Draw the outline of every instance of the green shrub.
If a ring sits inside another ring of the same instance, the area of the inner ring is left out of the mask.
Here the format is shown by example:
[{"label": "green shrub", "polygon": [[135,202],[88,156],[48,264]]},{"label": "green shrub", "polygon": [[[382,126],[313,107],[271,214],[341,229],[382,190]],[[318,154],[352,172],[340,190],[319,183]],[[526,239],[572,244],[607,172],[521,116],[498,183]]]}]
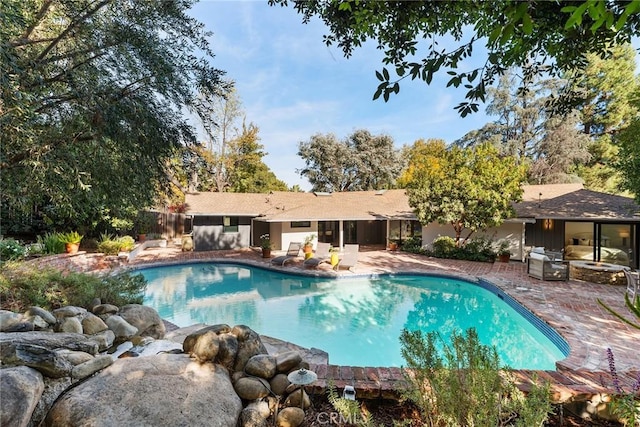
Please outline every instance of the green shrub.
[{"label": "green shrub", "polygon": [[415,253],[423,253],[422,246],[422,236],[413,236],[404,240],[402,246],[402,250],[406,252]]},{"label": "green shrub", "polygon": [[6,239],[0,238],[0,261],[5,261],[18,260],[24,258],[26,251],[25,246],[15,239],[9,238]]},{"label": "green shrub", "polygon": [[132,251],[135,245],[135,240],[130,236],[115,237],[109,234],[102,234],[101,237],[99,244],[98,242],[97,250],[107,255],[116,255],[122,251]]},{"label": "green shrub", "polygon": [[440,236],[432,241],[433,252],[434,256],[442,258],[449,258],[451,254],[455,252],[457,248],[455,240],[449,236]]},{"label": "green shrub", "polygon": [[141,274],[134,275],[127,273],[120,274],[116,276],[102,277],[80,273],[63,273],[54,269],[39,269],[26,267],[22,265],[13,265],[0,270],[0,300],[1,308],[13,311],[22,311],[33,305],[48,309],[53,309],[67,305],[73,305],[87,308],[95,298],[100,298],[103,303],[109,303],[119,306],[131,303],[141,303],[146,289],[146,281]]},{"label": "green shrub", "polygon": [[463,259],[476,261],[491,262],[495,261],[496,253],[493,246],[493,241],[487,238],[480,236],[481,237],[476,237],[468,241],[462,249],[462,255],[460,259]]},{"label": "green shrub", "polygon": [[59,254],[65,252],[65,244],[60,233],[48,233],[43,236],[38,236],[37,241],[43,248],[43,252],[46,254]]},{"label": "green shrub", "polygon": [[[404,371],[408,386],[402,393],[404,397],[414,402],[420,409],[426,424],[432,426],[456,427],[461,426],[541,426],[551,411],[548,382],[541,386],[534,384],[528,398],[516,387],[514,378],[506,371],[501,371],[499,359],[495,347],[486,346],[480,343],[475,329],[471,328],[462,335],[454,331],[451,337],[451,344],[447,344],[436,332],[430,332],[425,336],[419,331],[411,332],[404,330],[401,335],[402,353],[409,369]],[[436,344],[441,344],[441,352]]]},{"label": "green shrub", "polygon": [[133,237],[126,235],[127,236],[122,236],[118,238],[118,240],[121,244],[121,249],[119,250],[129,252],[133,250],[135,246],[135,241]]},{"label": "green shrub", "polygon": [[424,251],[428,255],[440,258],[456,259],[465,260],[487,262],[494,262],[496,255],[492,241],[484,237],[478,237],[471,239],[462,247],[457,247],[454,238],[447,236],[440,236],[432,242],[433,251]]}]

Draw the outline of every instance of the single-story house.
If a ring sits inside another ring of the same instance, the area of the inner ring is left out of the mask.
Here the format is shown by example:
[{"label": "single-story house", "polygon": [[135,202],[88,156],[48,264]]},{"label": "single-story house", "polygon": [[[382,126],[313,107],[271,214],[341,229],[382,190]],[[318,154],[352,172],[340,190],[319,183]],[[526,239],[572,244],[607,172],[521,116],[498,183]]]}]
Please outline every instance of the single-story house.
[{"label": "single-story house", "polygon": [[[186,198],[186,214],[192,225],[184,228],[192,230],[195,250],[231,249],[259,245],[261,236],[269,234],[275,250],[286,249],[290,242],[302,242],[308,235],[314,235],[315,240],[341,247],[345,244],[384,245],[391,239],[404,239],[411,236],[421,236],[424,245],[429,245],[437,236],[445,235],[454,236],[452,225],[432,223],[422,227],[409,205],[405,190],[364,191],[333,193],[272,192],[267,194],[207,192],[188,194]],[[531,247],[538,246],[564,253],[565,259],[577,259],[612,262],[637,268],[640,249],[640,207],[630,198],[585,190],[581,184],[524,185],[523,201],[513,205],[517,215],[505,221],[501,226],[478,233],[494,240],[508,240],[513,258],[523,260]]]}]

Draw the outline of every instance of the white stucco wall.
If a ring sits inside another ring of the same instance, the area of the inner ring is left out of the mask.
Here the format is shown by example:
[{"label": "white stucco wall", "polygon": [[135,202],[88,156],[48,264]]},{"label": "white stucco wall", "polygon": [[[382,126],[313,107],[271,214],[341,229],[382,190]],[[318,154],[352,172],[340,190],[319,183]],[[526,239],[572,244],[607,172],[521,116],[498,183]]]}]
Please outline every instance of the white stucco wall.
[{"label": "white stucco wall", "polygon": [[[471,238],[480,236],[484,236],[495,241],[509,240],[512,259],[520,260],[524,260],[525,253],[524,242],[524,223],[518,222],[505,222],[499,227],[495,228],[491,228],[483,232],[472,233]],[[452,226],[448,224],[444,225],[433,223],[422,227],[422,237],[423,245],[430,248],[433,240],[438,237],[443,236],[449,236],[455,239],[455,233]],[[462,237],[466,237],[469,231],[463,232]]]},{"label": "white stucco wall", "polygon": [[281,249],[286,251],[291,242],[304,242],[305,238],[311,234],[315,235],[314,236],[313,245],[315,249],[317,243],[318,223],[317,221],[310,221],[310,227],[306,228],[292,228],[290,222],[281,223]]}]

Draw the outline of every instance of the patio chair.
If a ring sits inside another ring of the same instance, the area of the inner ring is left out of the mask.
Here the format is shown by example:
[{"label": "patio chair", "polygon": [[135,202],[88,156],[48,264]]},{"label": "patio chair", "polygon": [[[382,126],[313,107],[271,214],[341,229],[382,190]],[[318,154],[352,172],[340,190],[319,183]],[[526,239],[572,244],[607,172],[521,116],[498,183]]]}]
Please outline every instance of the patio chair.
[{"label": "patio chair", "polygon": [[329,243],[318,242],[314,256],[305,260],[303,263],[303,267],[312,267],[317,268],[321,263],[326,262],[330,262],[330,254],[331,244]]},{"label": "patio chair", "polygon": [[631,301],[634,301],[640,290],[640,272],[634,272],[630,270],[624,270],[624,274],[626,278],[627,282],[627,287],[626,291]]},{"label": "patio chair", "polygon": [[547,255],[532,251],[529,255],[527,261],[528,262],[527,269],[528,275],[545,281],[552,280],[560,280],[567,281],[569,278],[569,261],[552,261]]},{"label": "patio chair", "polygon": [[271,260],[271,264],[284,266],[286,262],[292,259],[297,258],[302,247],[302,242],[291,242],[288,249],[286,254],[281,256],[276,257]]},{"label": "patio chair", "polygon": [[344,251],[338,263],[334,266],[334,270],[338,271],[342,267],[344,267],[351,271],[351,270],[357,263],[359,248],[359,244],[345,244],[344,247]]}]

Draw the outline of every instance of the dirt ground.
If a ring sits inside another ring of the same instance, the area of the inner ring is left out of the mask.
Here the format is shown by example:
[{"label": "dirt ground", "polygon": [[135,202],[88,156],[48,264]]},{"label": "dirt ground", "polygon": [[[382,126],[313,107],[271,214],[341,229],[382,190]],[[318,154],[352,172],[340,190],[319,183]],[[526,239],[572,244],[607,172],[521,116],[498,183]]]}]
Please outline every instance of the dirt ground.
[{"label": "dirt ground", "polygon": [[[409,420],[408,426],[415,427],[425,426],[421,420],[419,411],[416,407],[406,404],[401,405],[393,401],[363,401],[360,407],[370,413],[376,426],[393,427],[395,422]],[[312,397],[312,407],[306,410],[304,426],[309,427],[330,427],[334,426],[349,427],[358,426],[357,420],[343,419],[327,400],[325,395]],[[619,427],[621,424],[603,420],[585,420],[563,408],[557,406],[546,425],[552,427],[585,427],[589,426],[610,427]]]}]

